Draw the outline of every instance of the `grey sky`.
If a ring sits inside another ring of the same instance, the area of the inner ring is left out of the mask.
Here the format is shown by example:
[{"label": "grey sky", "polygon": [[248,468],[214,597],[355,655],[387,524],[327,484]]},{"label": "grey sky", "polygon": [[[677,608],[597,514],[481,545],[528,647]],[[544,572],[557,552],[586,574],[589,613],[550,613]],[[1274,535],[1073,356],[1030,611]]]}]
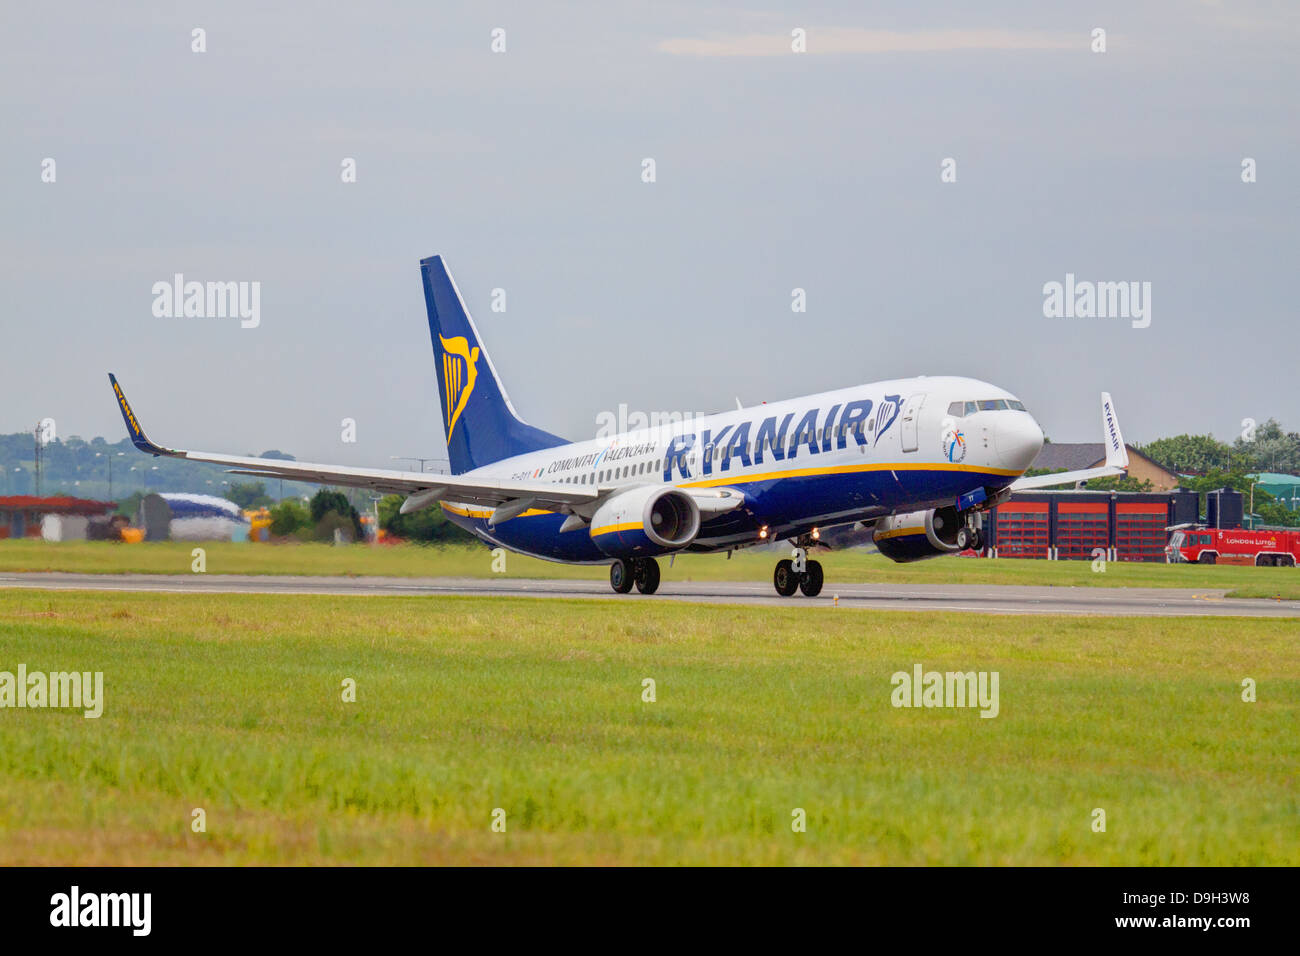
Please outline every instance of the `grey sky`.
[{"label": "grey sky", "polygon": [[[4,299],[0,431],[19,431],[50,415],[63,435],[124,435],[104,373],[115,370],[155,440],[236,454],[276,447],[313,460],[386,465],[389,455],[442,455],[444,443],[417,260],[444,253],[518,410],[534,424],[574,438],[590,437],[602,409],[710,411],[906,374],[972,374],[1017,392],[1055,440],[1101,440],[1097,392],[1112,390],[1130,441],[1191,430],[1232,438],[1246,416],[1300,426],[1294,281],[1300,201],[1300,7],[1229,3],[935,4],[923,15],[910,4],[486,4],[370,3],[350,5],[179,4],[162,9],[112,4],[6,5],[0,17],[0,210]],[[261,327],[241,330],[237,319],[155,319],[150,286],[179,272],[189,279],[261,281]],[[1152,282],[1152,326],[1134,330],[1125,319],[1044,319],[1042,286],[1070,272],[1082,279]],[[793,28],[807,29],[808,54],[788,52]],[[340,443],[341,418],[357,420],[358,443]],[[357,159],[358,183],[340,183],[342,158]],[[807,289],[808,313],[790,313],[792,288]],[[506,28],[507,54],[489,51],[492,27]],[[1107,29],[1107,53],[1089,52],[1092,28]],[[1242,157],[1258,161],[1258,183],[1241,183]],[[194,26],[207,29],[207,53],[189,52]],[[957,183],[939,182],[943,158],[957,159]],[[492,288],[507,290],[508,312],[489,311]],[[42,158],[57,160],[57,183],[40,182]],[[642,158],[656,159],[658,182],[640,182]]]}]

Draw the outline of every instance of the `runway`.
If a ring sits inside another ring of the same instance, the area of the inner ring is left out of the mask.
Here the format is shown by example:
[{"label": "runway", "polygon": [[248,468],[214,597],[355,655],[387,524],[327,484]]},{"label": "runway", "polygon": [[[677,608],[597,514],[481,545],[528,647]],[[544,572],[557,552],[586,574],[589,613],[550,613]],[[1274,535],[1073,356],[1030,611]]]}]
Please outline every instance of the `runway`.
[{"label": "runway", "polygon": [[216,594],[226,593],[373,596],[497,596],[604,600],[631,603],[662,601],[780,607],[835,606],[856,609],[1031,615],[1196,616],[1300,617],[1300,601],[1225,598],[1223,590],[947,584],[827,584],[819,598],[780,598],[766,582],[664,582],[656,596],[614,594],[605,581],[507,578],[456,578],[316,577],[244,575],[115,575],[44,573],[2,573],[0,588],[16,589],[113,591],[147,593]]}]

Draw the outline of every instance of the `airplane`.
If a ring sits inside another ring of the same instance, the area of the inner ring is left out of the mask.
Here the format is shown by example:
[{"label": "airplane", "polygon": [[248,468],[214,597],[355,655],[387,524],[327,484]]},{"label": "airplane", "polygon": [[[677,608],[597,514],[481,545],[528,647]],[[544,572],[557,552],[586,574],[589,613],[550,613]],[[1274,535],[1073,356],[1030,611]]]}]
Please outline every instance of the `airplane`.
[{"label": "airplane", "polygon": [[1107,452],[1104,465],[1080,471],[1025,477],[1044,441],[1040,427],[1023,403],[1007,390],[972,378],[924,376],[866,384],[719,413],[679,423],[569,443],[520,419],[441,255],[420,262],[451,474],[430,474],[228,455],[166,448],[149,441],[114,374],[108,376],[134,446],[148,454],[225,465],[232,474],[359,488],[405,496],[401,514],[438,504],[450,519],[489,545],[557,562],[610,565],[609,585],[618,593],[654,594],[660,584],[659,556],[723,552],[787,540],[792,556],[777,562],[772,581],[778,595],[817,597],[825,583],[821,563],[806,556],[828,529],[839,543],[872,541],[880,552],[901,563],[982,547],[982,513],[1015,492],[1126,473],[1128,457],[1111,396],[1102,392],[1102,416]]}]

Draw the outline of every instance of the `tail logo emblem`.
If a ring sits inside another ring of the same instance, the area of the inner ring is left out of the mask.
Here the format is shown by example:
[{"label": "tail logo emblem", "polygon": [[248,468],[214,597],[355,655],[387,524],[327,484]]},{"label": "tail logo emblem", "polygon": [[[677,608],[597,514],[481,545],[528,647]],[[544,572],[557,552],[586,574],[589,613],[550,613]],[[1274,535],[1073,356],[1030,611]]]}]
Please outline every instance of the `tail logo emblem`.
[{"label": "tail logo emblem", "polygon": [[473,391],[477,375],[476,364],[481,351],[477,346],[470,348],[467,337],[446,338],[439,335],[443,351],[443,372],[445,411],[447,426],[447,440],[450,441],[456,424]]}]

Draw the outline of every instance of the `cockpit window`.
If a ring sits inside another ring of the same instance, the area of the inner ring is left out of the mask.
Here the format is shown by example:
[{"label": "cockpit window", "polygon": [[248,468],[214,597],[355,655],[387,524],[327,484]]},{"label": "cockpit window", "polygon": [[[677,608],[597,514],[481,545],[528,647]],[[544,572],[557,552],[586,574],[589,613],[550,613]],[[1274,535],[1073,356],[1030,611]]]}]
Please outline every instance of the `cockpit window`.
[{"label": "cockpit window", "polygon": [[1016,400],[992,399],[978,401],[952,402],[948,407],[948,415],[953,416],[969,416],[981,411],[1012,410],[1026,411],[1024,404]]}]

